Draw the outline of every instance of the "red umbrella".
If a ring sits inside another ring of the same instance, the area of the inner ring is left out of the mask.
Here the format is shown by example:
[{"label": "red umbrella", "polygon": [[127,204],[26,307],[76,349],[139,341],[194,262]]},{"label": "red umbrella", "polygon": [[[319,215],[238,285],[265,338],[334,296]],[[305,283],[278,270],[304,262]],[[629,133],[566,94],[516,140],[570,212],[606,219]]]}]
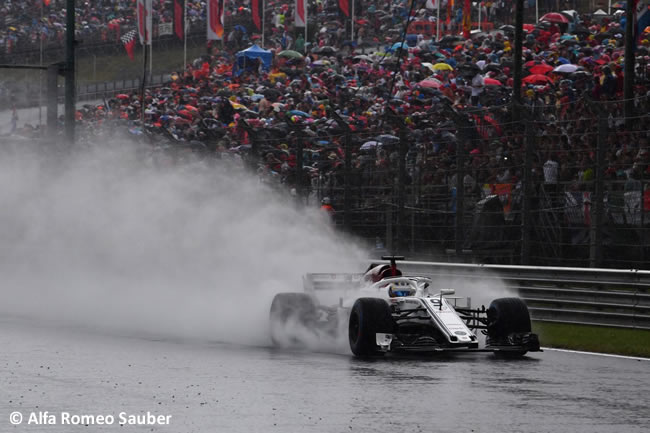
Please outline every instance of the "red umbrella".
[{"label": "red umbrella", "polygon": [[535,25],[533,24],[523,24],[523,30],[529,33],[533,32],[535,29]]},{"label": "red umbrella", "polygon": [[192,114],[190,111],[186,110],[179,110],[177,114],[185,118],[190,119],[192,118]]},{"label": "red umbrella", "polygon": [[542,74],[542,75],[546,74],[554,69],[553,67],[547,64],[543,63],[532,66],[528,70],[533,74]]},{"label": "red umbrella", "polygon": [[522,82],[528,84],[540,85],[550,83],[554,82],[553,81],[552,79],[545,75],[537,74],[533,74],[531,75],[526,76],[528,77],[523,78]]},{"label": "red umbrella", "polygon": [[546,14],[541,17],[539,21],[545,21],[555,23],[569,23],[569,19],[564,15],[560,13],[556,12],[552,12]]},{"label": "red umbrella", "polygon": [[500,81],[493,78],[491,78],[487,77],[489,78],[484,78],[484,85],[489,86],[502,86],[502,84]]},{"label": "red umbrella", "polygon": [[118,99],[122,100],[129,99],[130,99],[130,96],[126,94],[117,94],[115,97]]},{"label": "red umbrella", "polygon": [[442,87],[442,83],[439,80],[431,78],[422,81],[417,84],[421,87],[438,89]]}]

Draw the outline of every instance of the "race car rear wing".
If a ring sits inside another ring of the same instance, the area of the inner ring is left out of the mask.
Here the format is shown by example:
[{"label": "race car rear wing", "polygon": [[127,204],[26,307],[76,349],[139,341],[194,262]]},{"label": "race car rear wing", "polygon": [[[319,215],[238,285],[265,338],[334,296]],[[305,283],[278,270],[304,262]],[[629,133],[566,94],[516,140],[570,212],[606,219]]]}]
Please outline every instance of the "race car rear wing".
[{"label": "race car rear wing", "polygon": [[364,274],[358,273],[337,274],[335,273],[308,273],[303,276],[303,285],[305,292],[328,291],[336,290],[337,291],[342,291],[359,288]]}]

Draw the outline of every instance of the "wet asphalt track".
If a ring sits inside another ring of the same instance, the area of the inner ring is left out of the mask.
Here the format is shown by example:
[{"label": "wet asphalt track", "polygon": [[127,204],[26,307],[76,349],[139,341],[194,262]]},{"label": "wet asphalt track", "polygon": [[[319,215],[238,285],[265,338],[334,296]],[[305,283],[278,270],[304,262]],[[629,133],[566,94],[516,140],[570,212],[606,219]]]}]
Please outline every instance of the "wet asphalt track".
[{"label": "wet asphalt track", "polygon": [[8,414],[17,410],[26,414],[33,410],[95,414],[135,413],[148,411],[172,416],[170,427],[154,426],[153,431],[188,432],[456,432],[650,432],[650,362],[553,351],[534,354],[521,361],[499,361],[487,353],[430,359],[388,359],[362,362],[348,355],[281,351],[269,348],[105,336],[1,321],[0,340],[0,432],[152,431],[151,427],[90,426],[86,427],[36,425],[11,426]]}]

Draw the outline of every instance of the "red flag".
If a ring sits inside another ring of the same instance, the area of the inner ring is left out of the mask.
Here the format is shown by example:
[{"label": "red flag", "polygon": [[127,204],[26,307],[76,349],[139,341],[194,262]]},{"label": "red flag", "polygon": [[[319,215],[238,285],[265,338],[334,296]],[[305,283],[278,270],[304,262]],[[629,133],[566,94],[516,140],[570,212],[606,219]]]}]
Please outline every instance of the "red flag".
[{"label": "red flag", "polygon": [[351,4],[350,0],[338,0],[340,10],[343,12],[346,17],[350,17],[351,15]]},{"label": "red flag", "polygon": [[137,0],[137,5],[138,31],[140,39],[141,44],[151,44],[152,30],[152,0]]},{"label": "red flag", "polygon": [[51,1],[52,0],[43,0],[45,6],[49,6]]},{"label": "red flag", "polygon": [[131,60],[134,60],[134,50],[137,32],[136,30],[131,30],[122,36],[121,39],[127,52],[127,53]]},{"label": "red flag", "polygon": [[454,4],[454,0],[448,0],[447,3],[447,8],[446,21],[445,23],[447,27],[449,27]]},{"label": "red flag", "polygon": [[295,11],[295,27],[306,27],[306,0],[295,0],[296,4]]},{"label": "red flag", "polygon": [[185,0],[174,0],[174,32],[179,39],[183,41],[185,30],[184,28],[185,24]]},{"label": "red flag", "polygon": [[223,0],[208,0],[207,5],[207,40],[222,40],[224,33],[224,9]]},{"label": "red flag", "polygon": [[258,31],[262,31],[262,24],[264,8],[264,0],[251,0],[251,10],[253,22],[255,26]]},{"label": "red flag", "polygon": [[463,31],[463,37],[468,40],[471,36],[471,7],[470,0],[464,0],[463,17],[462,25]]}]

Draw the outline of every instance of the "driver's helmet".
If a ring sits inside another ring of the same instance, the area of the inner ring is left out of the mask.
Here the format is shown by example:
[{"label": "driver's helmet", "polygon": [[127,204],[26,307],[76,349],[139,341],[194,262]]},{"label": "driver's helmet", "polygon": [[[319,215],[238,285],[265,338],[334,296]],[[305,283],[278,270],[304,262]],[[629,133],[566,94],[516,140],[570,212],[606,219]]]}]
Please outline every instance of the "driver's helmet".
[{"label": "driver's helmet", "polygon": [[331,199],[328,197],[324,197],[321,202],[322,205],[331,205]]},{"label": "driver's helmet", "polygon": [[413,290],[409,287],[400,286],[391,284],[389,288],[389,296],[392,297],[404,297],[413,295]]}]

